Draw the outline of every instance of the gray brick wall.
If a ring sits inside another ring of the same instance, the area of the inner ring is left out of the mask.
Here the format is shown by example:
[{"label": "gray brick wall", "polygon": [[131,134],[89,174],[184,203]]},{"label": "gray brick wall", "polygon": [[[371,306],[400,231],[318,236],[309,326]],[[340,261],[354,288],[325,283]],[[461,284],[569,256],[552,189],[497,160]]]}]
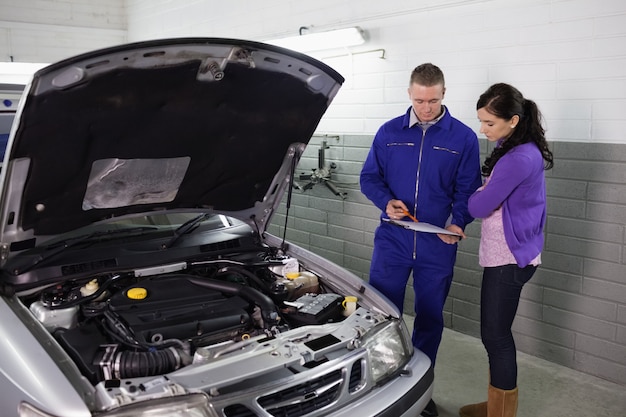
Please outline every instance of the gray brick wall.
[{"label": "gray brick wall", "polygon": [[[626,199],[626,145],[554,142],[555,168],[547,173],[548,213],[542,266],[524,289],[514,328],[518,350],[612,381],[626,385]],[[359,191],[358,176],[372,140],[372,135],[314,136],[298,168],[298,173],[309,173],[318,166],[317,155],[322,140],[327,140],[326,162],[338,164],[331,178],[347,196],[343,201],[321,183],[304,192],[294,191],[288,222],[288,239],[334,261],[367,280],[372,249],[373,233],[377,224],[378,210]],[[476,221],[467,228],[468,239],[460,243],[454,280],[444,312],[446,327],[479,337],[479,307],[481,272],[477,257],[481,222]],[[282,235],[286,209],[283,203],[269,231]],[[405,311],[412,311],[412,291],[409,283]],[[490,148],[486,141],[481,140],[482,160]]]}]

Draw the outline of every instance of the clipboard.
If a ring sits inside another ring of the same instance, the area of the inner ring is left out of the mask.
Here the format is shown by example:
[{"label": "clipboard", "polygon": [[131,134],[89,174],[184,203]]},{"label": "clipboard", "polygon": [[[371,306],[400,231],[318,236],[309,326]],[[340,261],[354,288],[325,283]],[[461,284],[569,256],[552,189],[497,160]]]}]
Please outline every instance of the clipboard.
[{"label": "clipboard", "polygon": [[456,236],[460,236],[459,234],[437,226],[428,223],[422,222],[418,222],[398,220],[394,220],[387,218],[383,218],[382,220],[389,223],[406,229],[411,230],[418,232],[432,233],[439,234],[443,234]]}]

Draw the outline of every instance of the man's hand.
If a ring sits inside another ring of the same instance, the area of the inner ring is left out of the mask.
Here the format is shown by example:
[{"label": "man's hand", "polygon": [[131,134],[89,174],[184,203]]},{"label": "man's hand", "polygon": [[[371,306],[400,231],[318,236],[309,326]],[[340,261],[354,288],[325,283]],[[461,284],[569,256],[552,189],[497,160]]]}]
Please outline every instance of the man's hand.
[{"label": "man's hand", "polygon": [[405,204],[400,200],[391,199],[387,204],[386,209],[386,213],[389,218],[393,220],[399,220],[407,216],[403,213],[408,210]]},{"label": "man's hand", "polygon": [[460,236],[449,235],[445,234],[436,234],[444,243],[450,244],[454,244],[459,242],[462,238],[466,238],[466,236],[461,228],[458,225],[452,224],[448,226],[447,225],[446,230],[459,234]]},{"label": "man's hand", "polygon": [[[405,211],[408,211],[406,205],[400,200],[391,199],[388,203],[386,207],[386,213],[388,217],[392,220],[400,220],[406,217]],[[462,229],[458,225],[452,224],[445,229],[458,234],[461,236],[450,235],[444,234],[436,234],[444,243],[450,244],[458,243],[461,239],[466,237]]]}]

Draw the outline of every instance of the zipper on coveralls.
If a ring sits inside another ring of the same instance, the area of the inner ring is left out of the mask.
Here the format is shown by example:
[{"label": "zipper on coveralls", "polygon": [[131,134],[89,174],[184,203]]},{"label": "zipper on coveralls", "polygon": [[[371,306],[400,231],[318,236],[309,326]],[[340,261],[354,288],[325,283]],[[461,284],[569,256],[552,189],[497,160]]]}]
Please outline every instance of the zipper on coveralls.
[{"label": "zipper on coveralls", "polygon": [[[416,180],[415,195],[414,202],[415,200],[413,212],[417,217],[418,195],[419,183],[421,166],[423,151],[423,147],[425,138],[426,130],[420,127],[422,131],[422,135],[419,153]],[[416,259],[417,241],[417,232],[414,232],[414,239],[413,252],[412,256],[414,261]]]}]

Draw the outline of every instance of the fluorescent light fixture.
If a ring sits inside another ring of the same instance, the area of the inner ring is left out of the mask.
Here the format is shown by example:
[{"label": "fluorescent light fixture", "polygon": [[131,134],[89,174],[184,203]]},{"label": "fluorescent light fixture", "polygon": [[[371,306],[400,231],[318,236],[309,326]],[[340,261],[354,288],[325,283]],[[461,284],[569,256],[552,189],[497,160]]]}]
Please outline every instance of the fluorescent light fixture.
[{"label": "fluorescent light fixture", "polygon": [[319,32],[308,33],[296,36],[265,41],[267,43],[301,52],[307,52],[340,48],[359,45],[365,43],[364,33],[359,27],[352,27],[348,28]]}]

